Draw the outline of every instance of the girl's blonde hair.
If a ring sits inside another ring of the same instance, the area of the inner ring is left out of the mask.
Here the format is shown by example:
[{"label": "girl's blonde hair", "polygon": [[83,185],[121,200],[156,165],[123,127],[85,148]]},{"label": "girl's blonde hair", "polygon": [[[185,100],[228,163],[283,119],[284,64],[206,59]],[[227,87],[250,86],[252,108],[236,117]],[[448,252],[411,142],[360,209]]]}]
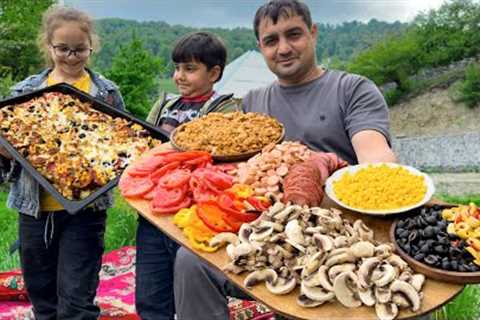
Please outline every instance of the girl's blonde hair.
[{"label": "girl's blonde hair", "polygon": [[41,51],[48,66],[53,67],[54,63],[50,55],[48,48],[52,40],[54,31],[62,25],[62,23],[69,22],[77,22],[83,32],[84,32],[88,35],[91,47],[95,51],[99,51],[99,39],[95,31],[93,19],[89,15],[84,12],[71,7],[59,6],[52,6],[43,14],[42,25],[38,38],[38,44],[40,51]]}]

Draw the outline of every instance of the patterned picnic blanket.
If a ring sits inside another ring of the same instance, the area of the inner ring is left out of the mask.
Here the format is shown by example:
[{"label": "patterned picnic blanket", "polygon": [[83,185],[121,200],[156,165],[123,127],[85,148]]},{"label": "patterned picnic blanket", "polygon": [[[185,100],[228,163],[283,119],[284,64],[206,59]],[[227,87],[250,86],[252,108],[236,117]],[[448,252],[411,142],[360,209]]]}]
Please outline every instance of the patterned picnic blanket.
[{"label": "patterned picnic blanket", "polygon": [[[100,284],[97,292],[96,303],[101,307],[101,315],[100,320],[141,320],[135,312],[135,297],[134,293],[135,277],[135,247],[123,247],[123,248],[113,251],[104,255],[102,262],[102,268],[100,274]],[[22,276],[20,270],[18,270],[0,273],[0,320],[34,320],[33,314],[29,303]],[[264,306],[255,302],[234,299],[230,299],[230,320],[270,320],[274,319],[273,314]]]}]

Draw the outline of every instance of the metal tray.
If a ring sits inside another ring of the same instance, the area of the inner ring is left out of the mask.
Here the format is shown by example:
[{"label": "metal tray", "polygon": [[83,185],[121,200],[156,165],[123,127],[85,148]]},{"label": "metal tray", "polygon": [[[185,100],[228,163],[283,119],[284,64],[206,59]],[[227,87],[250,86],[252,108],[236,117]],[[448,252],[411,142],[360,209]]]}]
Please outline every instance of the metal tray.
[{"label": "metal tray", "polygon": [[[0,108],[25,102],[40,96],[44,93],[49,92],[58,92],[70,95],[77,98],[83,102],[89,102],[94,109],[114,117],[120,117],[136,123],[140,125],[150,132],[152,137],[167,143],[169,134],[158,128],[146,122],[136,118],[127,112],[116,109],[104,102],[85,93],[66,83],[61,83],[26,94],[0,101]],[[69,213],[74,214],[89,205],[101,195],[115,187],[118,182],[120,175],[110,181],[105,185],[101,187],[82,200],[71,200],[67,199],[44,177],[28,162],[0,133],[0,143],[40,185],[52,195]]]}]

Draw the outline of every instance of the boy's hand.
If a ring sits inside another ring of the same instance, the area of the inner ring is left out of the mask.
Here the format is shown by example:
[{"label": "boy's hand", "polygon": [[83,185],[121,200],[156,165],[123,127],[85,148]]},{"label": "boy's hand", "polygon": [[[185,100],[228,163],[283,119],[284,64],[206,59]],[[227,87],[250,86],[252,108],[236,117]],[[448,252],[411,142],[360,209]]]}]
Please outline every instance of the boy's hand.
[{"label": "boy's hand", "polygon": [[8,159],[12,159],[12,157],[4,147],[0,146],[0,155],[1,155],[6,158]]}]

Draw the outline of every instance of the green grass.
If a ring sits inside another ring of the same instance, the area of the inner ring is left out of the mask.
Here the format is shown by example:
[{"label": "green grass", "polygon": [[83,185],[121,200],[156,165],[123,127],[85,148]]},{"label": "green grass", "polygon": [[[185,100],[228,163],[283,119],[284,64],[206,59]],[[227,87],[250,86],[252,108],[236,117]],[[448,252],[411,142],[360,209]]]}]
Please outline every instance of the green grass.
[{"label": "green grass", "polygon": [[[135,245],[135,237],[137,222],[137,214],[119,195],[115,189],[115,206],[108,210],[108,214],[105,241],[105,251],[107,252],[128,245]],[[20,267],[18,252],[11,256],[8,251],[11,244],[17,239],[18,227],[18,214],[14,211],[9,209],[5,206],[7,194],[0,191],[0,230],[3,230],[0,234],[0,271],[5,271]]]}]

